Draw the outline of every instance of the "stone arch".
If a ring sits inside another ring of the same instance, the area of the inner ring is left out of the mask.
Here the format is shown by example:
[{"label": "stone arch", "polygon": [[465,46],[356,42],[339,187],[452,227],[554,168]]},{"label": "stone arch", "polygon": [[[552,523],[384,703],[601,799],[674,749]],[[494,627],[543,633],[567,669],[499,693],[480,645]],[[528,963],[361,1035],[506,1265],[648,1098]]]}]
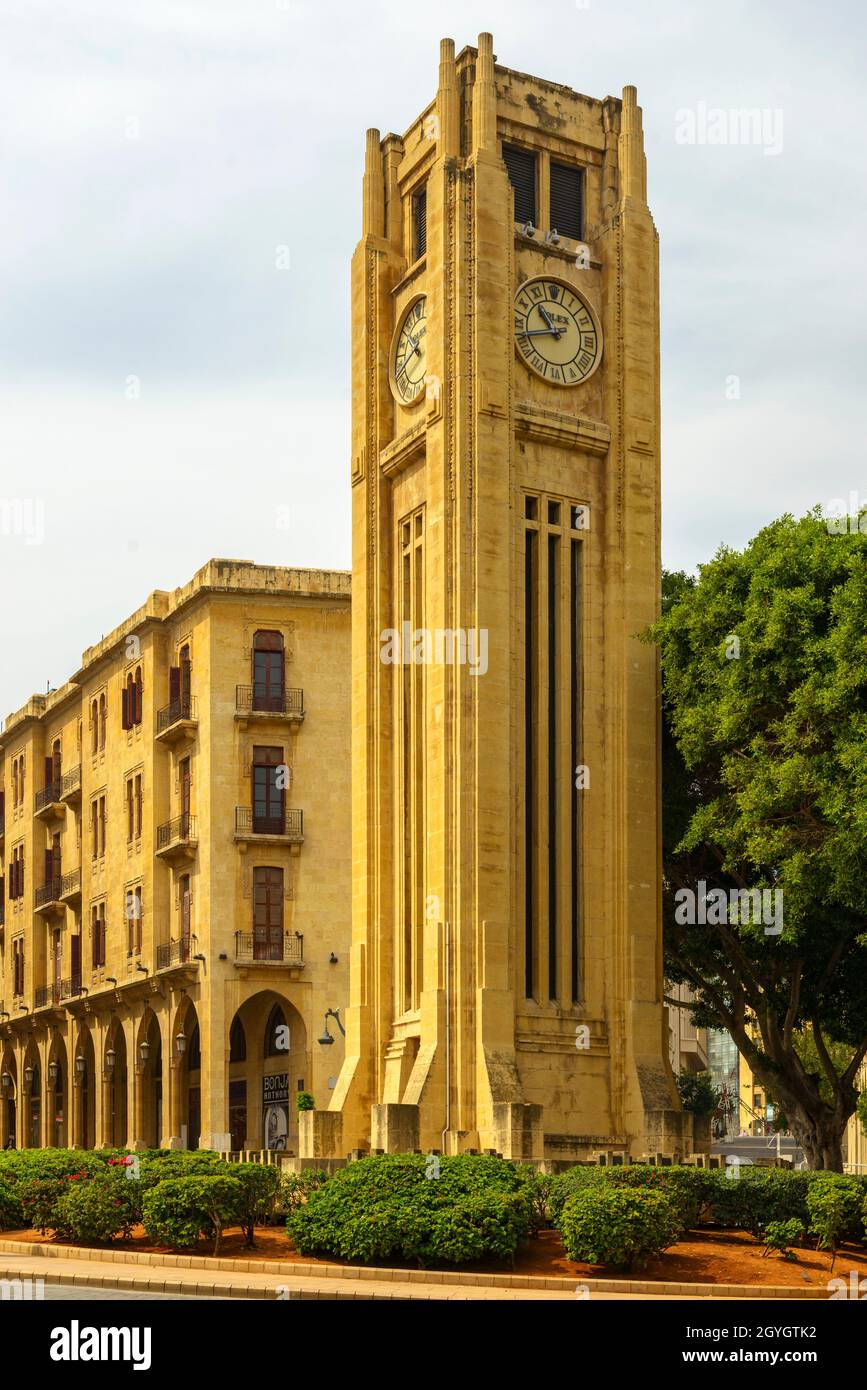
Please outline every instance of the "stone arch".
[{"label": "stone arch", "polygon": [[77,1148],[94,1148],[96,1144],[96,1115],[98,1080],[96,1064],[96,1049],[91,1031],[87,1023],[81,1023],[72,1052],[72,1143]]},{"label": "stone arch", "polygon": [[70,1124],[71,1082],[66,1043],[61,1032],[55,1031],[49,1041],[46,1062],[45,1091],[45,1142],[48,1146],[63,1148],[69,1146]]},{"label": "stone arch", "polygon": [[124,1028],[114,1015],[106,1031],[103,1052],[104,1109],[103,1120],[103,1143],[109,1147],[125,1148],[128,1143],[129,1118],[128,1113],[128,1074],[130,1065]]},{"label": "stone arch", "polygon": [[[285,994],[275,988],[252,992],[238,1007],[230,1021],[227,1037],[228,1075],[228,1111],[232,1150],[256,1151],[269,1147],[282,1148],[297,1155],[298,1124],[295,1097],[298,1090],[307,1088],[312,1075],[306,1028],[301,1013]],[[232,1045],[233,1032],[237,1036],[238,1025],[242,1029],[246,1044],[243,1057]]]},{"label": "stone arch", "polygon": [[17,1143],[17,1126],[19,1093],[17,1060],[12,1046],[7,1043],[0,1055],[0,1145],[4,1148],[14,1148]]}]

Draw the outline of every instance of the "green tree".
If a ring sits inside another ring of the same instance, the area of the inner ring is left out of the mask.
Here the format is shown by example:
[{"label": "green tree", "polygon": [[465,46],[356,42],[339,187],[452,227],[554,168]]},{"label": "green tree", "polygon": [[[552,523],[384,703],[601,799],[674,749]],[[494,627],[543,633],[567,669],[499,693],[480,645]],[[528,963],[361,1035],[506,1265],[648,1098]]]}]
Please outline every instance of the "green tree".
[{"label": "green tree", "polygon": [[[663,678],[663,789],[665,975],[673,983],[689,983],[695,992],[694,1023],[728,1030],[754,1073],[783,1109],[811,1168],[841,1170],[843,1130],[858,1101],[854,1081],[867,1048],[867,616],[867,535],[832,533],[816,510],[798,521],[787,515],[764,529],[741,553],[723,547],[695,580],[681,573],[664,576],[662,616],[649,635],[660,647]],[[730,895],[757,889],[781,894],[782,920],[755,920]],[[721,889],[728,907],[708,913],[709,921],[689,920],[686,889],[704,902]],[[808,1028],[816,1065],[799,1053],[799,1037]]]}]

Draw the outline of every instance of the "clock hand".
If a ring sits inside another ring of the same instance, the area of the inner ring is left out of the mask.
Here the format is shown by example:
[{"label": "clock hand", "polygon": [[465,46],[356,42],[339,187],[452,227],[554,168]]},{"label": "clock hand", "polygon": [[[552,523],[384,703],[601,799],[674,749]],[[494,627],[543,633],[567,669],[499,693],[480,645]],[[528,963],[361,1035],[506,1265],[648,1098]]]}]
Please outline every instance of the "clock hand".
[{"label": "clock hand", "polygon": [[540,303],[538,306],[540,313],[548,326],[549,331],[555,334],[558,339],[562,334],[565,331],[556,327]]},{"label": "clock hand", "polygon": [[536,330],[526,330],[518,336],[534,336],[547,335],[552,333],[557,337],[559,337],[562,330],[559,330],[555,327]]}]

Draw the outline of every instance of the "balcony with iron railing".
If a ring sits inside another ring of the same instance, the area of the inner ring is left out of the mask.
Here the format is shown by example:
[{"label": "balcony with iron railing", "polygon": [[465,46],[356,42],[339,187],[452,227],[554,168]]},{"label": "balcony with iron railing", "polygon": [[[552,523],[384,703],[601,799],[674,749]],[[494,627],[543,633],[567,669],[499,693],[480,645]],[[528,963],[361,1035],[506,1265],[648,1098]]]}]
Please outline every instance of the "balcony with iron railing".
[{"label": "balcony with iron railing", "polygon": [[63,802],[70,805],[80,802],[82,791],[82,773],[80,764],[62,775],[60,782],[60,797]]},{"label": "balcony with iron railing", "polygon": [[81,867],[80,867],[62,876],[60,886],[60,900],[67,904],[73,904],[81,899],[82,883]]},{"label": "balcony with iron railing", "polygon": [[192,942],[195,938],[191,936],[183,936],[178,939],[173,939],[168,942],[159,944],[156,949],[156,970],[164,970],[180,965],[189,964],[193,959],[194,954]]},{"label": "balcony with iron railing", "polygon": [[157,829],[155,853],[157,857],[170,861],[174,859],[190,859],[194,857],[198,843],[197,818],[189,813],[184,813],[161,825]]},{"label": "balcony with iron railing", "polygon": [[62,780],[59,776],[35,794],[34,814],[37,818],[43,820],[55,819],[65,815],[65,805],[61,799]]},{"label": "balcony with iron railing", "polygon": [[197,701],[192,696],[183,695],[157,711],[155,737],[158,742],[168,745],[194,739],[198,724]]},{"label": "balcony with iron railing", "polygon": [[71,999],[79,997],[82,993],[81,977],[72,977],[37,988],[35,992],[35,1008],[38,1009],[50,1006],[56,1007]]},{"label": "balcony with iron railing", "polygon": [[235,965],[253,965],[264,964],[299,969],[303,966],[303,935],[299,933],[275,931],[271,932],[235,933]]},{"label": "balcony with iron railing", "polygon": [[291,846],[300,847],[304,840],[303,823],[303,810],[286,808],[266,814],[258,812],[254,807],[235,806],[235,817],[234,838],[236,842],[257,842],[273,844],[285,844]]},{"label": "balcony with iron railing", "polygon": [[64,909],[64,904],[61,899],[62,881],[62,876],[58,874],[36,888],[34,894],[34,910],[39,913],[52,913]]},{"label": "balcony with iron railing", "polygon": [[275,691],[256,686],[237,685],[236,690],[236,705],[235,716],[236,720],[248,722],[286,722],[299,725],[304,719],[304,693],[302,688],[287,688]]}]

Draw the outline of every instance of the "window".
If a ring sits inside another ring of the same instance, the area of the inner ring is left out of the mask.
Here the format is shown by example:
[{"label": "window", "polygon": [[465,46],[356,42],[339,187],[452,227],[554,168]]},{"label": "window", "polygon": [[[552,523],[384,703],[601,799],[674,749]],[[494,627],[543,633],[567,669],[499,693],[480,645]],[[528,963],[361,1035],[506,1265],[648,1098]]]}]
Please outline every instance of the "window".
[{"label": "window", "polygon": [[135,818],[135,836],[138,840],[142,836],[143,808],[142,775],[138,773],[135,777],[134,794]]},{"label": "window", "polygon": [[127,842],[132,843],[134,836],[134,782],[132,777],[126,779],[127,832]]},{"label": "window", "polygon": [[104,856],[106,848],[106,798],[104,795],[99,798],[99,850],[100,856]]},{"label": "window", "polygon": [[413,260],[417,259],[426,254],[426,187],[422,187],[412,198],[412,218]]},{"label": "window", "polygon": [[98,858],[99,850],[99,812],[98,801],[94,800],[91,804],[90,810],[91,828],[91,856],[94,860]]},{"label": "window", "polygon": [[279,769],[284,768],[282,747],[255,746],[253,750],[253,829],[255,833],[272,834],[284,834],[284,802],[285,794]]},{"label": "window", "polygon": [[281,960],[283,956],[284,906],[283,869],[274,867],[256,867],[253,871],[253,958],[257,960]]},{"label": "window", "polygon": [[140,955],[142,947],[142,889],[141,885],[126,889],[124,910],[127,923],[127,946],[128,956]]},{"label": "window", "polygon": [[257,631],[253,640],[253,699],[252,706],[254,710],[282,712],[285,706],[285,657],[283,636],[277,631]]},{"label": "window", "polygon": [[503,146],[503,156],[509,179],[514,191],[514,218],[519,223],[536,222],[536,155],[530,152],[516,147]]},{"label": "window", "polygon": [[99,698],[99,749],[104,751],[106,744],[107,720],[107,705],[106,696],[103,692]]},{"label": "window", "polygon": [[24,995],[25,983],[25,971],[24,940],[21,936],[13,942],[13,995],[17,997]]},{"label": "window", "polygon": [[550,226],[563,235],[580,240],[583,234],[584,172],[581,168],[552,162],[550,166]]},{"label": "window", "polygon": [[105,966],[106,954],[106,937],[105,906],[104,902],[91,907],[91,940],[92,968],[97,969]]},{"label": "window", "polygon": [[13,848],[9,866],[9,899],[14,900],[22,898],[24,894],[24,844],[20,843]]},{"label": "window", "polygon": [[289,1031],[283,1011],[279,1004],[275,1004],[270,1012],[266,1026],[264,1044],[264,1058],[284,1056],[289,1051]]},{"label": "window", "polygon": [[99,726],[98,703],[96,699],[91,702],[90,713],[91,749],[91,755],[96,755],[99,747]]},{"label": "window", "polygon": [[128,730],[142,723],[143,685],[142,669],[139,665],[134,673],[128,673],[124,689],[122,693],[122,728]]},{"label": "window", "polygon": [[23,804],[25,792],[25,760],[23,754],[12,760],[13,809]]}]

